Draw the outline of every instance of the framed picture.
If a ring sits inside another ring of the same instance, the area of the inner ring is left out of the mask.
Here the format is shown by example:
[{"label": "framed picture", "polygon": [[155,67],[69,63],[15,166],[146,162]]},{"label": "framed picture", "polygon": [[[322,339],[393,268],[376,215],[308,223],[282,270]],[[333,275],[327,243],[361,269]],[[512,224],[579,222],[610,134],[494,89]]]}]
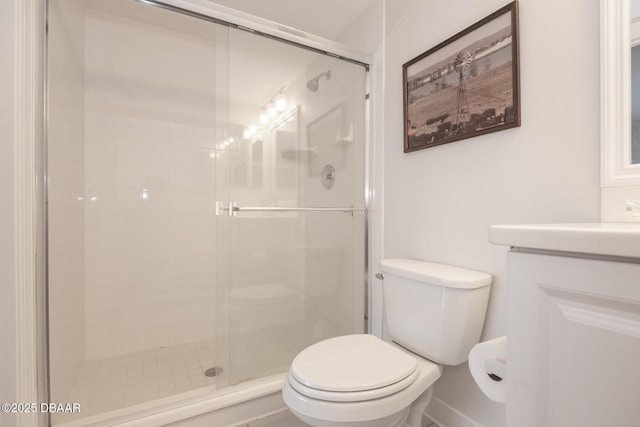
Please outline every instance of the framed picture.
[{"label": "framed picture", "polygon": [[519,66],[518,55],[518,2],[514,1],[478,22],[408,62],[403,65],[404,107],[404,153],[510,128],[520,126]]}]

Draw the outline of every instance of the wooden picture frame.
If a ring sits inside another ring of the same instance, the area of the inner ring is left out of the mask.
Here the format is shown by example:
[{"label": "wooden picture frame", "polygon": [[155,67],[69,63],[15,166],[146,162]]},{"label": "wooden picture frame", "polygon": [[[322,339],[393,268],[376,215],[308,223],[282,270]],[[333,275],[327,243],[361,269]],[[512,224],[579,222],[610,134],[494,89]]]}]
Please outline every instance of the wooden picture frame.
[{"label": "wooden picture frame", "polygon": [[480,135],[520,126],[519,54],[518,49],[518,2],[514,1],[403,65],[404,117],[404,152],[410,152]]}]

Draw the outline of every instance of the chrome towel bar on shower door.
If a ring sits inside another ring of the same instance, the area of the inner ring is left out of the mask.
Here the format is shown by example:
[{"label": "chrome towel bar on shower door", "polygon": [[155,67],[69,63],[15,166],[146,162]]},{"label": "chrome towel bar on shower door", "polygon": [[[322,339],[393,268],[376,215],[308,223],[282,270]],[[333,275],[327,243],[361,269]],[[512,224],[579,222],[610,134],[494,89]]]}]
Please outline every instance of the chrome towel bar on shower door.
[{"label": "chrome towel bar on shower door", "polygon": [[356,212],[365,212],[368,210],[363,207],[359,208],[349,207],[240,207],[234,202],[230,202],[226,204],[216,201],[216,215],[223,215],[225,211],[230,216],[234,216],[239,212],[341,212],[353,214]]}]

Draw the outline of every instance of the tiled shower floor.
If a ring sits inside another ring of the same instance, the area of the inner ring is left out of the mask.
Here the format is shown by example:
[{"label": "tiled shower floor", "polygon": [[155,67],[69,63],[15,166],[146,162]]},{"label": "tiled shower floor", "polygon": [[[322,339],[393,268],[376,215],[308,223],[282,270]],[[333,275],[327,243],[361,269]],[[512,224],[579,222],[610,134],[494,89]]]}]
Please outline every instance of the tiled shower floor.
[{"label": "tiled shower floor", "polygon": [[207,386],[216,386],[216,377],[205,377],[204,372],[215,365],[215,349],[213,340],[206,340],[187,344],[161,348],[99,360],[87,362],[79,369],[70,396],[62,399],[52,396],[56,401],[80,403],[81,414],[56,414],[53,422],[58,423],[114,410]]}]

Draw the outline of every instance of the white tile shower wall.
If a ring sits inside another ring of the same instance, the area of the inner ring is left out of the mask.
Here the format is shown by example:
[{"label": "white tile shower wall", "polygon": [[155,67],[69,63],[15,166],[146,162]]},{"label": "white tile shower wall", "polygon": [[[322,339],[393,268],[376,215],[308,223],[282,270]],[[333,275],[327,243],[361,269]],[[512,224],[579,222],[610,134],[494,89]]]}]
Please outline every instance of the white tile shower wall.
[{"label": "white tile shower wall", "polygon": [[83,161],[83,58],[84,6],[82,0],[61,0],[50,2],[49,13],[50,27],[48,36],[50,53],[48,66],[49,80],[48,176],[49,184],[48,226],[50,231],[48,248],[49,260],[49,316],[51,395],[52,401],[68,394],[76,369],[85,359],[84,300],[84,256]]},{"label": "white tile shower wall", "polygon": [[96,359],[212,338],[215,332],[215,165],[214,32],[211,26],[207,39],[94,10],[88,10],[86,16],[85,74],[86,142],[85,171],[86,212],[85,221],[87,359]]},{"label": "white tile shower wall", "polygon": [[[317,150],[304,174],[305,178],[303,199],[305,206],[364,207],[364,124],[360,121],[364,116],[365,89],[364,70],[352,64],[321,56],[307,67],[307,79],[331,69],[331,80],[322,80],[318,92],[310,92],[303,84],[300,98],[305,100],[304,120],[302,127],[305,131],[307,144]],[[362,217],[337,214],[307,215],[305,223],[305,237],[307,246],[305,272],[305,284],[308,297],[308,310],[319,317],[315,320],[324,327],[322,338],[338,335],[364,331],[364,313],[359,311],[364,305],[364,282],[363,256],[365,237]],[[335,182],[329,190],[323,187],[320,172],[326,163],[335,167]],[[336,126],[327,143],[309,133],[309,129]],[[344,138],[340,143],[337,138]]]}]

